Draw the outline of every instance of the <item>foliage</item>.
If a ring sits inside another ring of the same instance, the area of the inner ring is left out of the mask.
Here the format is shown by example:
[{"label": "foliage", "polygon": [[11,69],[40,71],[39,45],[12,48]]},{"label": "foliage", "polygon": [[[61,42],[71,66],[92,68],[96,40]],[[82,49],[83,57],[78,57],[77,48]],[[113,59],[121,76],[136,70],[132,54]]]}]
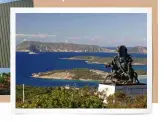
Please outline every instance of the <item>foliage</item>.
[{"label": "foliage", "polygon": [[86,79],[99,80],[104,80],[104,76],[103,78],[101,75],[94,73],[88,69],[86,68],[79,68],[81,69],[76,68],[78,69],[74,68],[76,69],[70,70],[70,73],[72,73],[76,75],[72,78],[74,79],[78,79],[76,80],[82,79]]},{"label": "foliage", "polygon": [[0,83],[3,83],[4,84],[10,81],[10,73],[3,73],[1,74],[0,75]]},{"label": "foliage", "polygon": [[21,86],[17,86],[16,98],[17,102],[17,107],[31,108],[102,108],[103,106],[103,100],[99,98],[99,96],[95,94],[94,95],[95,89],[93,88],[89,89],[86,87],[80,89],[73,88],[67,89],[63,87],[45,88],[37,87],[39,88],[34,87],[36,88],[25,87],[25,103],[23,104],[21,100],[22,98],[21,93],[23,92],[19,89],[21,89]]},{"label": "foliage", "polygon": [[0,83],[4,83],[5,82],[5,78],[4,77],[0,77]]},{"label": "foliage", "polygon": [[25,101],[23,104],[22,99],[22,86],[17,86],[16,89],[16,107],[19,108],[146,108],[147,106],[147,101],[146,96],[137,96],[133,98],[128,96],[123,93],[117,93],[108,97],[107,98],[107,103],[104,103],[104,98],[99,96],[103,93],[97,91],[97,89],[92,87],[75,88],[73,87],[68,88],[60,87],[36,87],[26,86],[25,89]]},{"label": "foliage", "polygon": [[9,95],[10,93],[10,73],[4,73],[0,74],[0,95]]},{"label": "foliage", "polygon": [[107,102],[107,107],[110,108],[146,108],[147,106],[147,96],[141,95],[140,95],[133,97],[127,96],[126,94],[119,92],[117,93],[115,93],[115,94],[108,97],[107,100],[108,104]]}]

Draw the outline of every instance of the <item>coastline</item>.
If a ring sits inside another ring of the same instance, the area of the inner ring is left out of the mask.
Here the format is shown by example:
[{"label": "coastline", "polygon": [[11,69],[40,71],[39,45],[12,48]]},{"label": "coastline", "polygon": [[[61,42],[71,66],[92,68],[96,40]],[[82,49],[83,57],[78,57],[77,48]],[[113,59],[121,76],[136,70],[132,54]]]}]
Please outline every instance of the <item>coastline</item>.
[{"label": "coastline", "polygon": [[66,81],[73,81],[86,82],[102,82],[104,80],[100,80],[86,79],[78,79],[80,80],[74,79],[61,79],[63,78],[60,79],[50,78],[36,77],[31,76],[31,77],[41,79],[45,79],[49,80],[47,79],[52,80]]},{"label": "coastline", "polygon": [[[76,57],[64,58],[60,58],[58,59],[67,60],[78,60],[85,61],[85,63],[90,64],[106,64],[104,63],[109,62],[113,59],[111,57],[107,58],[109,57],[104,57],[106,58],[102,57],[90,56],[74,56]],[[138,59],[142,61],[138,62],[134,62],[131,64],[135,66],[140,65],[141,66],[142,65],[146,65],[146,62],[145,64],[146,60],[145,62],[141,60],[145,60],[144,58],[136,58],[136,61]],[[143,62],[145,63],[142,63]]]},{"label": "coastline", "polygon": [[[85,60],[85,63],[90,64],[105,64],[105,63],[93,62],[92,62]],[[144,65],[146,64],[138,63],[133,63],[132,65],[136,66],[139,65]]]},{"label": "coastline", "polygon": [[[75,69],[71,70],[58,70],[45,72],[33,73],[31,77],[36,78],[46,79],[59,80],[66,80],[70,81],[72,80],[81,81],[96,82],[102,82],[106,77],[108,73],[109,72],[99,71],[101,70],[87,69]],[[138,78],[140,79],[144,79],[148,76],[146,74],[142,75],[144,74],[140,75],[138,75]],[[88,77],[81,75],[81,77],[76,74],[76,72],[87,73],[85,74],[89,76]]]},{"label": "coastline", "polygon": [[[33,73],[31,77],[36,78],[47,79],[62,80],[71,80],[86,81],[95,81],[99,82],[103,81],[103,80],[106,76],[108,73],[103,71],[90,69],[74,69],[72,70],[66,70],[60,71],[62,70],[51,71],[45,72]],[[89,76],[93,76],[93,75],[98,79],[93,79],[89,78]],[[87,79],[86,76],[81,75],[83,73],[89,75]],[[76,76],[80,74],[76,74],[80,72],[81,78],[80,76]],[[77,77],[79,78],[76,78]]]}]

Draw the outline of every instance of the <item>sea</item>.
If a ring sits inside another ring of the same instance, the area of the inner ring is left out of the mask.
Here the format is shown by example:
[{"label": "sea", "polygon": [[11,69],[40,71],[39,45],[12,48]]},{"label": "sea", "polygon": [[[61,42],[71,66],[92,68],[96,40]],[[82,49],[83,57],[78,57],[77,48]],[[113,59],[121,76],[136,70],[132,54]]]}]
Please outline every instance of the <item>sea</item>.
[{"label": "sea", "polygon": [[[26,52],[17,52],[16,55],[16,85],[21,85],[23,84],[33,86],[43,86],[47,87],[54,86],[70,86],[79,87],[90,86],[97,87],[99,83],[96,81],[89,82],[89,81],[69,80],[59,80],[47,79],[43,79],[35,78],[31,77],[32,73],[45,72],[45,71],[56,70],[65,69],[82,68],[86,68],[100,70],[109,72],[112,69],[109,69],[105,68],[103,64],[88,64],[84,61],[86,60],[74,60],[60,59],[63,58],[67,58],[75,56],[91,56],[108,57],[112,57],[118,55],[115,53],[100,53],[94,52],[96,53],[82,52],[43,52],[36,54],[29,54]],[[133,66],[134,69],[139,70],[143,70],[147,71],[147,65],[136,65],[138,66]],[[146,54],[132,53],[132,58],[135,57],[146,58],[147,56]],[[147,83],[147,77],[140,77],[139,75],[139,78],[140,82],[145,83]]]}]

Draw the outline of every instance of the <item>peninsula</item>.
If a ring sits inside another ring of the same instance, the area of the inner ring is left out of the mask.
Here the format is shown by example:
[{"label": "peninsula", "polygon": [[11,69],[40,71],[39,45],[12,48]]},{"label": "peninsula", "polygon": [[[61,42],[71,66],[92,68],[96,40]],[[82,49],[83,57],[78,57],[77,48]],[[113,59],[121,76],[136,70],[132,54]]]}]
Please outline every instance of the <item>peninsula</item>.
[{"label": "peninsula", "polygon": [[[83,68],[75,68],[77,69],[72,69],[60,70],[56,70],[44,72],[34,73],[33,72],[32,77],[36,78],[51,79],[56,79],[71,80],[87,81],[98,81],[100,82],[104,80],[108,73],[109,72],[106,72],[98,70]],[[139,74],[137,75],[145,75],[147,74],[146,71],[143,71],[137,70],[135,71]]]},{"label": "peninsula", "polygon": [[[105,57],[91,56],[73,56],[75,57],[65,58],[61,58],[61,59],[76,60],[85,60],[86,63],[91,64],[106,64],[106,62],[109,62],[113,60],[113,57]],[[133,58],[133,65],[146,65],[147,63],[147,59],[145,58]]]}]

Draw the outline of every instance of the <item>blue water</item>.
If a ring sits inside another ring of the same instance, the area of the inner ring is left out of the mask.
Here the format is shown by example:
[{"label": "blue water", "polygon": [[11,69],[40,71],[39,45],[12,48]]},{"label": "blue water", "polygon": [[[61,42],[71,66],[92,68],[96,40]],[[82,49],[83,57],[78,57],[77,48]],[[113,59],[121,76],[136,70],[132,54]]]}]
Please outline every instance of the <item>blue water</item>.
[{"label": "blue water", "polygon": [[[59,58],[67,58],[75,56],[93,56],[108,57],[112,57],[116,55],[116,53],[85,53],[63,52],[41,53],[34,55],[30,55],[27,53],[17,52],[16,55],[16,84],[23,84],[35,86],[63,86],[68,85],[72,86],[81,87],[88,85],[89,86],[98,86],[98,82],[77,81],[75,80],[70,81],[66,80],[58,80],[42,79],[32,78],[31,75],[32,73],[36,73],[41,72],[52,70],[66,69],[79,68],[87,68],[100,70],[104,71],[108,71],[111,69],[107,69],[101,64],[88,64],[81,60],[64,60]],[[134,69],[147,70],[147,66],[145,65],[141,66],[134,66]],[[131,53],[132,57],[145,57],[146,59],[147,55],[145,54],[134,54],[136,53],[132,54]],[[143,82],[146,82],[146,79],[143,79]]]}]

